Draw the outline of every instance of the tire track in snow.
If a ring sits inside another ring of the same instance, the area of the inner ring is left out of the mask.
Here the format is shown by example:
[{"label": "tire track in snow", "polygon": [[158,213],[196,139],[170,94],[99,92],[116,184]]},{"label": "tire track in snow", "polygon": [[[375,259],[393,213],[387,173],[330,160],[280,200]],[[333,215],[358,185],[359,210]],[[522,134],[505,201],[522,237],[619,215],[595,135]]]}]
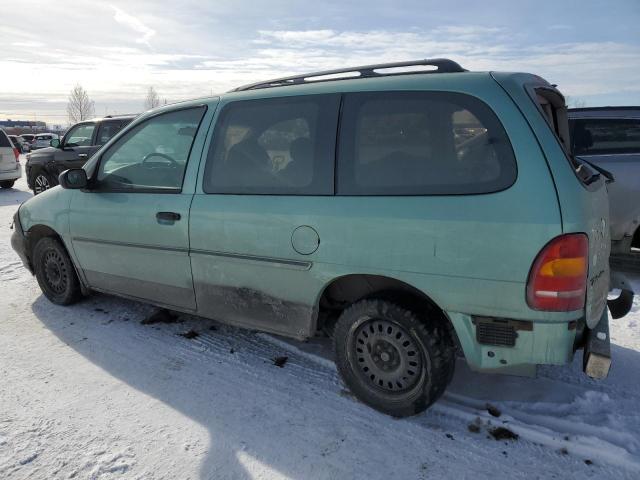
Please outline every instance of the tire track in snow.
[{"label": "tire track in snow", "polygon": [[4,265],[0,266],[0,281],[6,281],[15,280],[19,278],[21,271],[19,270],[23,269],[21,262],[17,261],[18,262],[10,262]]},{"label": "tire track in snow", "polygon": [[[434,412],[461,420],[469,424],[480,418],[485,425],[507,427],[522,438],[531,442],[555,449],[565,448],[569,452],[582,457],[640,472],[640,460],[627,449],[626,445],[635,443],[635,438],[630,434],[614,431],[609,428],[575,422],[548,415],[533,414],[520,411],[508,402],[491,402],[501,408],[503,414],[498,418],[491,416],[486,409],[487,401],[450,393],[446,393],[441,399],[431,407]],[[332,361],[315,354],[307,352],[286,341],[274,337],[268,334],[258,333],[257,336],[274,345],[287,350],[291,353],[311,361],[317,365],[337,376],[336,368]],[[589,394],[590,390],[584,390]]]}]

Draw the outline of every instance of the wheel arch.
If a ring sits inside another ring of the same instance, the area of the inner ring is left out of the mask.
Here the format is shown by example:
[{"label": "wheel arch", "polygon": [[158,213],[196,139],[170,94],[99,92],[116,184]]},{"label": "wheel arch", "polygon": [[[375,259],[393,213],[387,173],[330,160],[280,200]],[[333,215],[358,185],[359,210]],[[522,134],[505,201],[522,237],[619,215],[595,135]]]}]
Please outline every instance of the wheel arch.
[{"label": "wheel arch", "polygon": [[457,335],[451,321],[444,310],[428,295],[421,290],[401,280],[390,276],[367,274],[347,274],[335,278],[326,284],[320,293],[316,302],[318,316],[316,324],[316,331],[331,331],[340,313],[348,306],[360,300],[372,298],[378,298],[388,300],[408,309],[418,312],[427,312],[439,318],[449,329],[453,339],[459,345]]},{"label": "wheel arch", "polygon": [[28,229],[25,233],[26,239],[26,254],[32,271],[34,271],[33,258],[33,250],[38,241],[46,237],[54,238],[59,241],[69,256],[70,259],[80,283],[83,294],[87,294],[89,291],[84,278],[79,269],[69,248],[60,234],[50,226],[43,224],[35,224]]},{"label": "wheel arch", "polygon": [[26,252],[31,263],[33,254],[33,250],[35,246],[39,240],[45,237],[52,237],[58,239],[63,245],[66,250],[66,245],[65,245],[61,235],[57,233],[54,229],[49,226],[42,224],[37,224],[30,227],[26,233],[27,247]]}]

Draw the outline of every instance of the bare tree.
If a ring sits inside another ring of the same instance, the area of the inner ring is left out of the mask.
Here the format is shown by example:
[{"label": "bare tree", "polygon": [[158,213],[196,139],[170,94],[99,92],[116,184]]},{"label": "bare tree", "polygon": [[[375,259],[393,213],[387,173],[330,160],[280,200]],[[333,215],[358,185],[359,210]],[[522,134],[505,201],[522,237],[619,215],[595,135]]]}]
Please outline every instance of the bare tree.
[{"label": "bare tree", "polygon": [[69,122],[72,124],[91,118],[95,116],[95,107],[94,102],[90,99],[86,90],[78,83],[71,92],[68,98],[67,111]]},{"label": "bare tree", "polygon": [[586,107],[587,103],[584,99],[578,97],[566,96],[565,97],[565,101],[566,105],[570,108],[581,108]]},{"label": "bare tree", "polygon": [[147,95],[145,101],[144,106],[146,110],[155,108],[160,105],[160,99],[158,94],[153,86],[150,86],[147,92]]}]

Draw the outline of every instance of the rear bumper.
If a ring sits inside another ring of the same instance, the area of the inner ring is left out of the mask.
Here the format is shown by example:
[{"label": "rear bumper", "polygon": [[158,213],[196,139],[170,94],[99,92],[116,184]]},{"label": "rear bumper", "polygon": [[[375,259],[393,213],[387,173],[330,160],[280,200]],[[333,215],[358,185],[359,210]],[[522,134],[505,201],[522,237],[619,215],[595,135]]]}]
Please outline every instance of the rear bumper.
[{"label": "rear bumper", "polygon": [[16,163],[17,168],[16,168],[12,170],[0,170],[0,181],[11,180],[15,180],[21,178],[22,174],[22,170],[19,163]]},{"label": "rear bumper", "polygon": [[[469,315],[448,312],[469,366],[473,371],[523,375],[533,375],[537,365],[561,365],[572,361],[576,347],[584,346],[583,361],[583,370],[590,377],[596,379],[606,378],[611,364],[608,309],[606,307],[594,329],[586,328],[584,321],[548,322],[518,322],[526,325],[515,332],[515,340],[511,346],[481,344],[489,337],[482,337],[482,332],[478,330],[480,323]],[[496,341],[504,340],[504,336],[494,336]]]},{"label": "rear bumper", "polygon": [[607,309],[605,309],[598,324],[592,329],[587,329],[585,336],[585,344],[583,358],[583,371],[590,377],[596,379],[603,379],[607,377],[611,364],[609,324]]},{"label": "rear bumper", "polygon": [[544,364],[551,365],[559,365],[569,363],[573,358],[578,321],[551,322],[530,322],[531,329],[518,329],[514,346],[487,345],[479,343],[478,338],[477,326],[470,315],[448,312],[455,329],[469,367],[475,371],[513,374],[532,375],[535,371],[536,365]]}]

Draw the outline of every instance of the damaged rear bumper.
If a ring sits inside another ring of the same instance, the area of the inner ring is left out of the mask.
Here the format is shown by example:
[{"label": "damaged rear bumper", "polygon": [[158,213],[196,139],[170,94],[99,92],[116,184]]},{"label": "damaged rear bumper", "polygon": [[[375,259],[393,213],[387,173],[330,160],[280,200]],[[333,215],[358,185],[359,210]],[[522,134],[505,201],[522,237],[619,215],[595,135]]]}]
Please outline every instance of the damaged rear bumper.
[{"label": "damaged rear bumper", "polygon": [[605,308],[598,324],[592,329],[586,329],[585,334],[585,341],[583,357],[583,371],[590,377],[596,379],[602,379],[606,378],[609,372],[611,364],[611,355],[609,329],[608,310]]}]

